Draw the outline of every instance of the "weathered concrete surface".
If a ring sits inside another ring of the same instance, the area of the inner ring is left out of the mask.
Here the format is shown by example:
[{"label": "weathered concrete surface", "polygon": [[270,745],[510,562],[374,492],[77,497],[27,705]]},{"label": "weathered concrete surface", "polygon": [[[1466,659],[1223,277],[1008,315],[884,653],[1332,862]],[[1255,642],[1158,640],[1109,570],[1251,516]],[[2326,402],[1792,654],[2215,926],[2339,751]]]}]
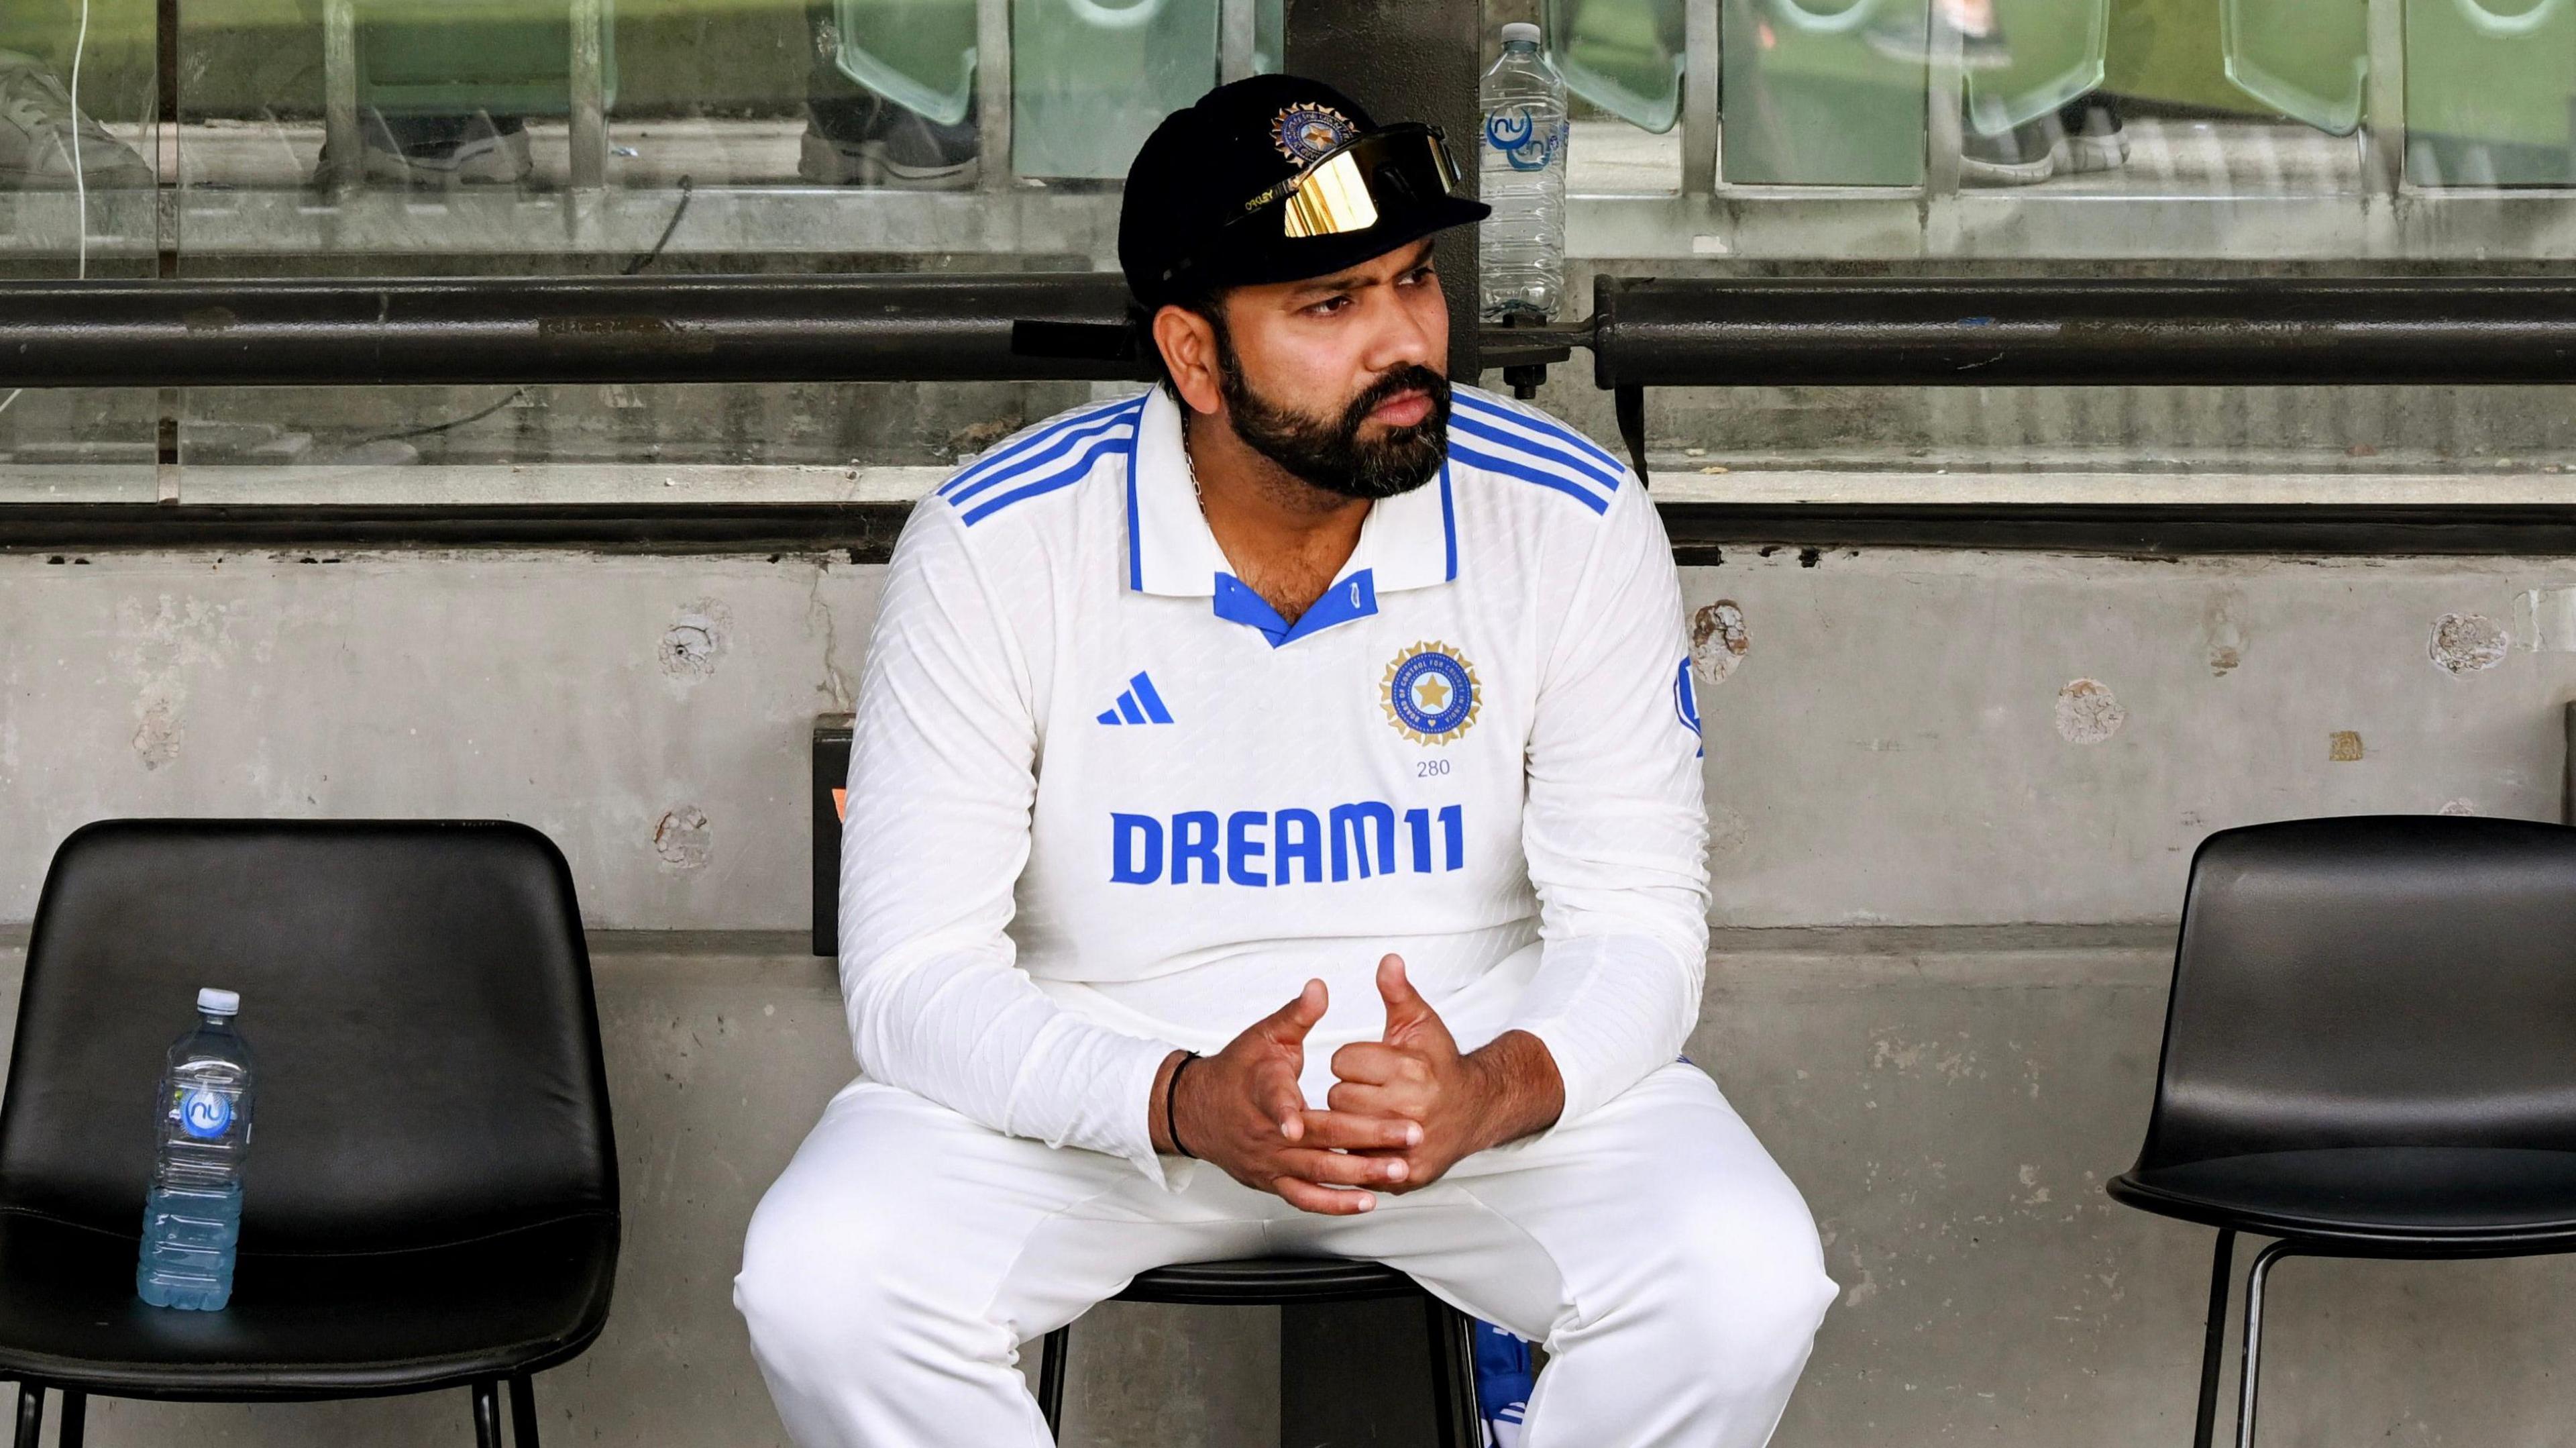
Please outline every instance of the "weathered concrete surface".
[{"label": "weathered concrete surface", "polygon": [[0,559],[0,805],[19,826],[0,848],[0,919],[28,920],[51,848],[81,821],[110,816],[189,814],[503,817],[543,828],[569,855],[590,923],[645,929],[798,929],[809,912],[808,740],[814,715],[848,707],[881,572],[817,558],[588,558],[472,554],[355,557],[293,553],[273,556],[113,556],[49,565],[42,556]]},{"label": "weathered concrete surface", "polygon": [[[2073,923],[2159,918],[2175,910],[2190,848],[2211,829],[2302,814],[2449,809],[2554,818],[2562,756],[2558,705],[2576,686],[2576,633],[2523,595],[2576,584],[2576,560],[2121,560],[2012,553],[1738,551],[1686,574],[1708,738],[1717,921],[1727,925]],[[464,552],[444,555],[99,555],[84,562],[0,557],[0,807],[18,826],[0,840],[0,920],[28,918],[51,848],[80,821],[119,814],[493,815],[535,823],[567,850],[591,924],[618,929],[796,930],[808,919],[807,736],[812,716],[848,707],[881,573],[825,555],[674,558]]]},{"label": "weathered concrete surface", "polygon": [[1716,919],[1720,924],[2096,922],[2161,918],[2177,911],[2191,850],[2213,829],[2263,820],[2321,814],[2454,811],[2555,820],[2564,750],[2561,705],[2576,689],[2576,640],[2536,631],[2522,595],[2576,583],[2576,560],[2198,560],[2148,562],[2035,554],[1731,550],[1722,566],[1686,571],[1685,598],[1704,634],[1699,692],[1708,745]]}]

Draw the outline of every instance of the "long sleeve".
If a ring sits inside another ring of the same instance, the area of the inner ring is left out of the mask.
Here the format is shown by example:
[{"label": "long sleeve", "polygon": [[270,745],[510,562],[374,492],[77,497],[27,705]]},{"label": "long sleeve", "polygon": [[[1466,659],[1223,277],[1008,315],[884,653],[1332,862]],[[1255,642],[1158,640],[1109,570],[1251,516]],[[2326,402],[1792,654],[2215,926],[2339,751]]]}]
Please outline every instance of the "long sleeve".
[{"label": "long sleeve", "polygon": [[840,976],[855,1055],[868,1078],[915,1092],[999,1131],[1126,1157],[1157,1182],[1165,1179],[1146,1125],[1152,1082],[1170,1046],[1101,1028],[1064,1012],[1017,965],[1006,927],[1014,914],[1014,887],[1030,854],[1038,743],[1029,661],[966,542],[954,509],[935,497],[916,510],[893,555],[857,703],[839,886]]},{"label": "long sleeve", "polygon": [[1524,851],[1541,910],[1542,962],[1508,1024],[1545,1042],[1564,1080],[1562,1122],[1577,1119],[1675,1058],[1698,1017],[1707,942],[1706,826],[1696,709],[1689,689],[1678,583],[1664,531],[1652,503],[1631,476],[1604,517],[1576,581],[1560,634],[1550,651],[1528,743]]}]

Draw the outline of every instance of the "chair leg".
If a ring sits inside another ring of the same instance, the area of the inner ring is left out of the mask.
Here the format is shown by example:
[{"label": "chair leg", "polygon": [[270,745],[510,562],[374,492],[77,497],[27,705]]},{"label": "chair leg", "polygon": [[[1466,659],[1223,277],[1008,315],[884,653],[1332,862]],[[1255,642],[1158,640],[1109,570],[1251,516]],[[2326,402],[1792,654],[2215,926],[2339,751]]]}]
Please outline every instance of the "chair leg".
[{"label": "chair leg", "polygon": [[2235,1229],[2221,1229],[2218,1234],[2213,1258],[2204,1350],[2192,1448],[2211,1448],[2222,1366],[2228,1302],[2235,1252]]},{"label": "chair leg", "polygon": [[2262,1329],[2265,1288],[2273,1263],[2300,1250],[2300,1244],[2286,1240],[2274,1242],[2258,1254],[2250,1271],[2242,1358],[2237,1448],[2252,1448],[2255,1440],[2259,1352]]},{"label": "chair leg", "polygon": [[85,1424],[86,1394],[84,1390],[63,1389],[62,1419],[58,1434],[58,1448],[83,1448],[85,1440]]},{"label": "chair leg", "polygon": [[503,1448],[497,1380],[486,1379],[474,1382],[470,1388],[473,1421],[478,1448]]},{"label": "chair leg", "polygon": [[1069,1346],[1069,1326],[1049,1332],[1042,1341],[1038,1394],[1038,1399],[1043,1418],[1051,1438],[1061,1437],[1062,1411]]},{"label": "chair leg", "polygon": [[1482,1441],[1475,1380],[1473,1324],[1465,1315],[1437,1297],[1425,1294],[1438,1448],[1477,1448]]},{"label": "chair leg", "polygon": [[18,1387],[18,1448],[36,1448],[36,1440],[44,1437],[44,1384],[36,1384],[21,1377]]},{"label": "chair leg", "polygon": [[18,1388],[17,1415],[14,1443],[16,1448],[38,1448],[43,1415],[45,1389],[42,1383],[22,1380]]},{"label": "chair leg", "polygon": [[509,1380],[512,1448],[538,1448],[539,1433],[532,1381],[528,1373],[522,1372],[512,1376]]}]

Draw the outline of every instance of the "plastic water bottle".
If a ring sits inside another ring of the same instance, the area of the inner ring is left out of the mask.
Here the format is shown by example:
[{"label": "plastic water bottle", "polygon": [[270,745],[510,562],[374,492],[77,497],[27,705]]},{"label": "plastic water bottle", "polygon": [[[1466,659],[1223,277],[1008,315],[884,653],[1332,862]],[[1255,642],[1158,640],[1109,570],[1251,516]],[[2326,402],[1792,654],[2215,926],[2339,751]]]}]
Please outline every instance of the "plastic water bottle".
[{"label": "plastic water bottle", "polygon": [[1515,23],[1502,26],[1503,54],[1482,79],[1483,142],[1481,146],[1480,195],[1493,209],[1481,228],[1482,314],[1489,321],[1544,320],[1555,315],[1563,291],[1566,153],[1568,116],[1565,81],[1541,51],[1541,29],[1535,24]]},{"label": "plastic water bottle", "polygon": [[145,1209],[136,1289],[145,1302],[158,1306],[198,1310],[221,1310],[232,1292],[242,1201],[242,1167],[253,1116],[253,1062],[247,1043],[232,1023],[241,1003],[234,991],[208,988],[197,993],[198,1024],[170,1047],[159,1091],[159,1151]]}]

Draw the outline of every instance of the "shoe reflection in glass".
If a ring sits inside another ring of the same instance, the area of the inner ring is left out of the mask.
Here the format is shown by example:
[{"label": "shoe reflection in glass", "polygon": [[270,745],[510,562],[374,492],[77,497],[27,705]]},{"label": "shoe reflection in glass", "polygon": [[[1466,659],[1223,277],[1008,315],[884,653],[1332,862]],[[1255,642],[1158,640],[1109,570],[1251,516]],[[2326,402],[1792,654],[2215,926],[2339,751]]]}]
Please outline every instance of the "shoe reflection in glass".
[{"label": "shoe reflection in glass", "polygon": [[[429,188],[446,188],[469,184],[517,185],[528,180],[533,169],[525,121],[519,116],[495,116],[480,110],[464,114],[392,114],[370,107],[361,111],[361,148],[365,179]],[[333,157],[326,142],[321,174],[331,174]]]},{"label": "shoe reflection in glass", "polygon": [[2060,109],[2058,120],[2066,141],[2064,169],[2071,173],[2106,171],[2126,165],[2131,152],[2115,99],[2099,93],[2082,97]]},{"label": "shoe reflection in glass", "polygon": [[1993,187],[2025,186],[2043,183],[2067,167],[2070,151],[2068,138],[2056,115],[2050,114],[1989,135],[1971,122],[1962,126],[1960,179],[1963,185]]},{"label": "shoe reflection in glass", "polygon": [[979,177],[977,120],[971,103],[962,122],[944,125],[882,97],[864,94],[850,97],[813,97],[807,102],[808,122],[800,144],[798,174],[804,180],[824,185],[870,186],[923,190],[972,189]]},{"label": "shoe reflection in glass", "polygon": [[156,184],[153,171],[140,155],[85,114],[76,114],[66,87],[40,60],[19,52],[0,50],[0,190],[74,190],[76,165],[81,185],[89,189],[148,188]]}]

